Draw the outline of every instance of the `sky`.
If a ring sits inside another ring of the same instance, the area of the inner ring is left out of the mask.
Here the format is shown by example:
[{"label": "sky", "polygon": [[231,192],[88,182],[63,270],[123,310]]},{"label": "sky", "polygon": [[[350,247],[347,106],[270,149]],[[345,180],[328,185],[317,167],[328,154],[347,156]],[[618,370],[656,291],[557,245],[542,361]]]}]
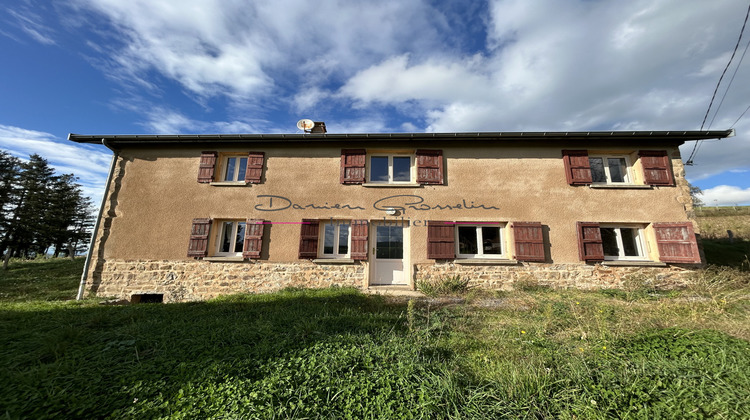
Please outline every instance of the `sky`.
[{"label": "sky", "polygon": [[[330,133],[526,131],[700,130],[715,88],[737,44],[750,0],[379,0],[254,0],[0,0],[0,148],[22,158],[37,152],[61,173],[75,173],[87,194],[99,203],[112,154],[104,146],[75,144],[67,140],[68,133],[93,134],[295,133],[298,119],[324,120]],[[750,43],[748,27],[720,86],[703,129],[736,129],[736,137],[700,143],[692,166],[686,167],[688,181],[702,189],[706,205],[750,205],[750,57],[744,57]],[[685,161],[697,144],[689,142],[680,148]]]}]

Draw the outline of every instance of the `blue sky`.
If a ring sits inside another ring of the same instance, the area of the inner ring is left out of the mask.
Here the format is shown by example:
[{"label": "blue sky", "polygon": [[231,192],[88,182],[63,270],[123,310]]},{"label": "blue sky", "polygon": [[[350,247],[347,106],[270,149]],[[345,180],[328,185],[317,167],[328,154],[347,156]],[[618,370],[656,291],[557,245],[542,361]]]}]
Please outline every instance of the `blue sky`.
[{"label": "blue sky", "polygon": [[[749,4],[744,0],[493,0],[472,2],[459,0],[308,1],[296,0],[249,1],[237,0],[0,0],[0,49],[4,58],[0,71],[0,147],[22,157],[38,152],[61,172],[77,174],[87,193],[99,201],[109,163],[110,151],[100,146],[81,146],[66,141],[67,134],[294,133],[296,120],[307,118],[325,121],[330,132],[578,131],[583,130],[698,130],[717,82],[735,46]],[[694,164],[686,169],[689,181],[705,190],[704,202],[711,205],[750,204],[750,110],[739,118],[750,105],[750,57],[743,58],[750,39],[749,27],[718,93],[709,121],[711,129],[736,128],[736,138],[702,142]],[[692,141],[681,148],[685,160],[693,147]]]}]

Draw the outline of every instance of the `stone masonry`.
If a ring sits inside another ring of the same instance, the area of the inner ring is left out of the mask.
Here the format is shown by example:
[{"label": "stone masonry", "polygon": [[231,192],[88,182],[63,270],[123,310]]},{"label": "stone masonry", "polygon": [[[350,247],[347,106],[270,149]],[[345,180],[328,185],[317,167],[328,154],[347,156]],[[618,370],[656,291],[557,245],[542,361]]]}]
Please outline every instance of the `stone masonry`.
[{"label": "stone masonry", "polygon": [[220,263],[201,261],[173,261],[109,260],[104,263],[99,278],[94,281],[88,291],[102,297],[113,297],[130,300],[133,294],[163,294],[164,302],[192,301],[209,299],[222,295],[241,293],[260,293],[277,291],[288,287],[321,288],[336,286],[345,286],[361,288],[365,281],[366,265],[361,263],[342,265],[321,265],[310,262],[288,263],[254,263],[242,262]]},{"label": "stone masonry", "polygon": [[490,290],[510,290],[518,283],[528,283],[557,288],[602,289],[627,287],[634,284],[641,284],[664,288],[669,288],[686,284],[688,275],[693,271],[676,266],[662,267],[620,266],[573,264],[520,263],[516,265],[477,265],[459,264],[452,262],[444,262],[435,264],[416,264],[415,269],[415,278],[418,285],[421,281],[434,282],[446,277],[456,275],[469,279],[469,287],[477,287]]}]

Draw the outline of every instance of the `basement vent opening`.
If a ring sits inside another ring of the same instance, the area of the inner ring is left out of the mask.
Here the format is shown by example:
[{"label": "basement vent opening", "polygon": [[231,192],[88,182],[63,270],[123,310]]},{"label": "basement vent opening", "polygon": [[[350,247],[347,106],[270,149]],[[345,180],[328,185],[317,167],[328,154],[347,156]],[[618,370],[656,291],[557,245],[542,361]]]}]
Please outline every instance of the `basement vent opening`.
[{"label": "basement vent opening", "polygon": [[131,304],[146,303],[163,303],[163,294],[135,294],[131,296]]}]

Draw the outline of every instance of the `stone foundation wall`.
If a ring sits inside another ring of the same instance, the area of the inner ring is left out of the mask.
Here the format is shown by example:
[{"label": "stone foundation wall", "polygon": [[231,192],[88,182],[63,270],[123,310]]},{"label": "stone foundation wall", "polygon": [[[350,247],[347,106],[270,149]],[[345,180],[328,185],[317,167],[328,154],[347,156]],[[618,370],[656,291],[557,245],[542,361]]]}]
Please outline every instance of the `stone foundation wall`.
[{"label": "stone foundation wall", "polygon": [[466,265],[447,262],[434,264],[418,264],[414,267],[416,283],[423,281],[436,281],[447,276],[459,275],[469,279],[469,286],[489,289],[510,290],[517,281],[559,288],[600,289],[625,287],[631,284],[648,283],[656,287],[670,288],[686,284],[688,275],[693,271],[680,267],[608,266],[604,265],[523,263],[522,265]]},{"label": "stone foundation wall", "polygon": [[[277,291],[287,287],[322,288],[333,286],[367,287],[367,263],[343,264],[317,264],[305,261],[289,263],[245,262],[220,263],[201,261],[110,260],[103,263],[100,270],[93,273],[93,282],[89,278],[88,293],[95,292],[97,296],[131,300],[133,294],[163,294],[164,302],[192,301],[209,299],[222,295],[241,293],[263,293]],[[649,283],[650,285],[667,288],[685,284],[691,270],[675,266],[663,267],[637,267],[573,264],[551,264],[525,263],[517,265],[473,265],[442,262],[433,264],[416,264],[413,268],[415,282],[438,280],[447,276],[459,275],[469,279],[470,287],[506,290],[512,289],[517,282],[563,288],[597,289],[602,288],[620,288],[635,284]]]},{"label": "stone foundation wall", "polygon": [[237,263],[215,263],[203,261],[156,261],[134,260],[109,260],[104,263],[100,272],[94,274],[94,279],[88,288],[88,292],[95,292],[97,296],[112,297],[129,300],[133,294],[163,294],[164,302],[174,302],[210,299],[222,295],[241,293],[260,293],[277,291],[287,287],[322,288],[333,286],[349,286],[362,288],[365,283],[367,268],[366,264],[361,263],[341,265],[321,265],[310,262],[286,263]]}]

